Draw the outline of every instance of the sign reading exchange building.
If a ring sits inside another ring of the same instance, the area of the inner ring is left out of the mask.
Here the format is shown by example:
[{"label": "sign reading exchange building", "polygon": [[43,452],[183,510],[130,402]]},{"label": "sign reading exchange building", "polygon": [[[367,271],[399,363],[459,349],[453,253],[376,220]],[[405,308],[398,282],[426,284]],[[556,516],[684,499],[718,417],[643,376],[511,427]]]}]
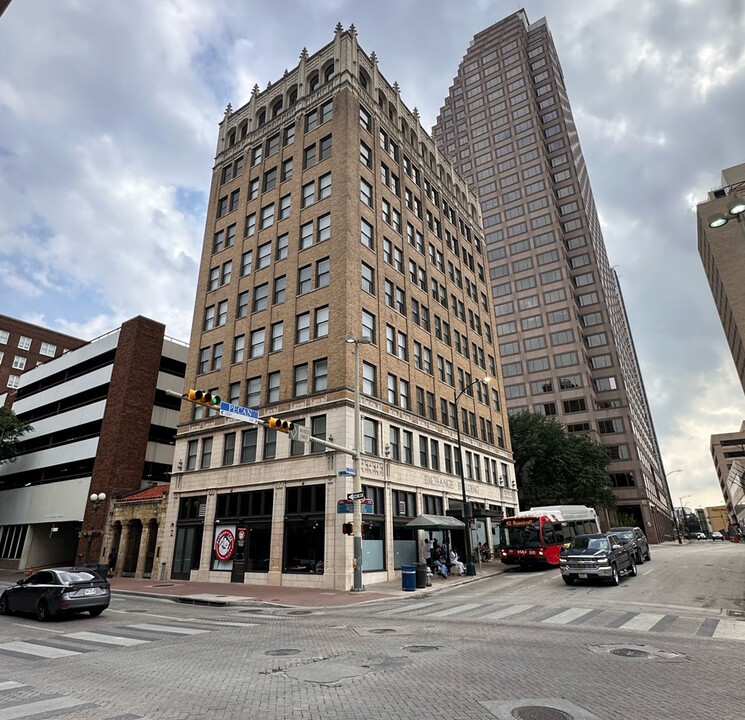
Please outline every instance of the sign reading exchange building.
[{"label": "sign reading exchange building", "polygon": [[[450,479],[442,477],[429,475],[424,475],[424,485],[428,486],[437,487],[447,490],[456,490],[460,491],[461,487],[460,483]],[[479,486],[471,483],[466,483],[466,489],[467,493],[475,495],[481,494]]]}]

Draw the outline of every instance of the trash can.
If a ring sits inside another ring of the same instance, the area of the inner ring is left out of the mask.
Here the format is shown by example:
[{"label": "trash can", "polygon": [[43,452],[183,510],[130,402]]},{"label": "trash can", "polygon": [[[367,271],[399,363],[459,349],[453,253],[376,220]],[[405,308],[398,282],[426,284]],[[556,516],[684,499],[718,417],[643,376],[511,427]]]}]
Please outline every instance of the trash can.
[{"label": "trash can", "polygon": [[416,564],[416,589],[422,589],[427,587],[427,580],[428,568],[426,564],[418,563],[420,564]]},{"label": "trash can", "polygon": [[407,591],[416,591],[416,564],[401,565],[402,575],[402,590]]}]

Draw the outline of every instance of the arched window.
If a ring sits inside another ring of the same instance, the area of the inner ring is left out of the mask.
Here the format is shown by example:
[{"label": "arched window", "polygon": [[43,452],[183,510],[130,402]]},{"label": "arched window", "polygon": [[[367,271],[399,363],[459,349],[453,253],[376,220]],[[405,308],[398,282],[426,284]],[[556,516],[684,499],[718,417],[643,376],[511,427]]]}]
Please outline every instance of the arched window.
[{"label": "arched window", "polygon": [[298,94],[298,90],[297,86],[290,91],[289,96],[289,105],[292,106],[296,104],[297,102]]},{"label": "arched window", "polygon": [[367,91],[369,91],[369,81],[367,76],[364,71],[360,70],[359,75],[359,81],[361,86]]},{"label": "arched window", "polygon": [[266,110],[262,109],[259,114],[258,119],[258,125],[259,127],[263,126],[266,122]]},{"label": "arched window", "polygon": [[283,106],[283,100],[280,96],[272,106],[272,117],[274,118],[278,116],[282,112]]},{"label": "arched window", "polygon": [[248,132],[248,122],[244,121],[240,127],[240,139],[244,139],[246,136]]},{"label": "arched window", "polygon": [[314,91],[319,84],[319,75],[316,71],[310,78],[308,82],[309,87],[310,91]]},{"label": "arched window", "polygon": [[328,82],[334,74],[334,65],[333,61],[328,64],[323,73],[324,82]]},{"label": "arched window", "polygon": [[228,146],[231,147],[235,144],[236,140],[236,130],[234,129],[229,133],[228,140]]}]

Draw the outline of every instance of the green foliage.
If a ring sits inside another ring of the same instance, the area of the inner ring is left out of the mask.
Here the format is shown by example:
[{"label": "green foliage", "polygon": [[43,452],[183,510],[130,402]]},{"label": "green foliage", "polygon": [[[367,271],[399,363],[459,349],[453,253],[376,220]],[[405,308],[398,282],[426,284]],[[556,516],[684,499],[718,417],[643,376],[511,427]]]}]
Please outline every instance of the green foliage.
[{"label": "green foliage", "polygon": [[617,525],[620,527],[632,527],[636,525],[636,517],[632,514],[619,512],[617,516]]},{"label": "green foliage", "polygon": [[14,412],[8,407],[2,406],[0,409],[0,463],[7,462],[12,462],[18,454],[18,443],[24,434],[32,430],[31,426],[20,421]]},{"label": "green foliage", "polygon": [[615,507],[615,500],[607,471],[610,460],[609,452],[583,435],[568,435],[560,422],[537,413],[523,412],[510,417],[510,432],[517,476],[520,480],[524,500],[527,506],[558,504],[581,504],[597,507]]}]

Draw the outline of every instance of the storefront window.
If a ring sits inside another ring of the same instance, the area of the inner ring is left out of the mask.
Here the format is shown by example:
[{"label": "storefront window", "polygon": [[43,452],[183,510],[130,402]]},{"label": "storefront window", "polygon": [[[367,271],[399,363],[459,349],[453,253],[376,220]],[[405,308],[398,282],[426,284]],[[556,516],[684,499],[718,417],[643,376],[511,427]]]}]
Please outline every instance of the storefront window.
[{"label": "storefront window", "polygon": [[309,485],[311,486],[287,487],[286,496],[283,553],[283,573],[324,573],[325,499],[325,485]]}]

